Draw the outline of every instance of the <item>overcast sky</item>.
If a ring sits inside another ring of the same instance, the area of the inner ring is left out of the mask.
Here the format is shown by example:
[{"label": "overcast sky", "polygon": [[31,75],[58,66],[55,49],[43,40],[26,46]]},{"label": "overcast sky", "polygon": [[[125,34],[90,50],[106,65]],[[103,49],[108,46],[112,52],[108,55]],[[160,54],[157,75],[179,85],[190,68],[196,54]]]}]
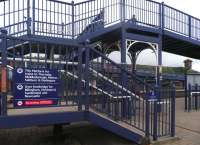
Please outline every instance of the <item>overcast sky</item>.
[{"label": "overcast sky", "polygon": [[[198,0],[155,0],[159,2],[164,2],[166,4],[178,9],[198,18],[200,18],[200,11],[199,7],[200,5],[200,1]],[[163,56],[163,63],[164,65],[173,66],[183,66],[183,61],[187,58],[183,57],[174,55],[166,53],[164,53]],[[194,60],[193,58],[193,69],[200,71],[200,61],[198,60]],[[143,53],[141,57],[139,58],[138,63],[142,63],[142,58],[146,56],[151,53],[146,53],[148,54]],[[149,56],[153,57],[152,54]],[[152,63],[151,61],[150,63]]]},{"label": "overcast sky", "polygon": [[[200,11],[199,7],[200,5],[200,1],[198,0],[156,0],[154,1],[162,2],[162,1],[166,4],[178,9],[194,16],[200,18]],[[180,56],[179,56],[167,53],[163,53],[163,65],[168,66],[183,66],[183,61],[188,58]],[[141,54],[138,59],[137,63],[142,64],[155,65],[155,61],[156,62],[154,54],[150,50],[146,50],[148,51],[141,53]],[[192,59],[193,61],[193,69],[198,70],[200,71],[200,61],[198,60]],[[111,57],[115,59],[115,60],[119,62],[120,61],[120,57],[117,57],[121,54],[114,52],[116,53],[111,54]],[[85,0],[75,0],[75,2],[78,2],[83,1]],[[72,0],[68,0],[69,3]]]}]

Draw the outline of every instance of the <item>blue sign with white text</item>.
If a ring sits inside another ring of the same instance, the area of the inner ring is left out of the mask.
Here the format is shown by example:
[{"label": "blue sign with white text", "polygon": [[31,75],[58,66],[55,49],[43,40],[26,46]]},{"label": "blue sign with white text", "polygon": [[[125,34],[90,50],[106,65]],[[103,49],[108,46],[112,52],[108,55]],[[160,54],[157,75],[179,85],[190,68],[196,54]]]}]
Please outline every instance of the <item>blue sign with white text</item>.
[{"label": "blue sign with white text", "polygon": [[148,100],[151,101],[157,101],[157,96],[155,92],[153,91],[150,92],[148,98],[149,96]]},{"label": "blue sign with white text", "polygon": [[58,100],[60,99],[58,95],[59,83],[59,77],[58,72],[57,70],[39,69],[20,68],[16,68],[14,72],[14,77],[15,81],[14,88],[15,91],[14,96],[14,106],[17,107],[25,107],[44,106],[58,105]]}]

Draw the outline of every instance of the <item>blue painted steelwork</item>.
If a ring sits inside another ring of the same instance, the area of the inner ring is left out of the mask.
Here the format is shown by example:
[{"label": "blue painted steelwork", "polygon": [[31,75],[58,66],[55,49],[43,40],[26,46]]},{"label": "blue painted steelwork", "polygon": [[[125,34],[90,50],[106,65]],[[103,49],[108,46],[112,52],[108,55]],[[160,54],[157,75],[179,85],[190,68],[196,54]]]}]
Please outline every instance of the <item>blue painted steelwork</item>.
[{"label": "blue painted steelwork", "polygon": [[[4,35],[2,40],[8,53],[6,66],[12,68],[9,72],[19,67],[26,68],[47,68],[56,69],[59,71],[59,75],[61,79],[59,95],[60,97],[59,104],[48,108],[50,109],[48,114],[42,114],[51,122],[60,123],[48,116],[50,114],[60,114],[51,112],[50,110],[54,108],[64,107],[68,108],[73,107],[74,112],[84,111],[84,119],[88,120],[89,111],[95,113],[100,113],[108,119],[117,122],[119,121],[141,132],[149,136],[149,135],[158,137],[169,135],[171,134],[171,130],[164,129],[172,127],[164,122],[157,123],[161,121],[151,119],[153,114],[155,115],[155,109],[157,110],[157,104],[171,100],[171,95],[165,95],[173,90],[164,90],[167,91],[160,96],[160,101],[154,102],[149,102],[148,97],[149,91],[155,91],[155,88],[145,83],[136,76],[127,71],[125,67],[115,63],[96,49],[89,47],[88,42],[84,45],[67,45],[63,43],[48,43],[44,40],[40,41],[34,41],[34,39],[27,37],[24,39],[21,37],[17,38]],[[10,114],[18,108],[13,107],[12,103],[8,103],[7,100],[3,99],[3,103],[7,105],[8,104],[8,107],[1,107],[1,109],[8,111],[8,118],[2,116],[2,123],[8,127],[11,122],[5,123],[4,121],[9,118],[18,121],[17,116],[20,116],[20,119],[25,118],[26,120],[27,115],[17,114],[12,118]],[[120,70],[120,75],[123,75],[127,77],[127,82],[117,80],[110,75],[116,68]],[[171,113],[165,110],[165,109],[171,107],[170,106],[161,105],[164,110],[158,113],[163,120],[170,117]],[[11,87],[6,93],[5,96],[13,96],[14,91]],[[72,115],[66,122],[74,117],[72,116],[80,114],[74,114],[69,109],[68,113]],[[46,119],[39,121],[35,123],[39,125],[45,123]],[[162,131],[159,132],[152,131],[155,126]],[[30,124],[23,122],[21,127],[36,124]],[[127,131],[127,135],[123,133],[126,138],[128,138],[130,131]],[[114,126],[113,131],[117,130],[117,126]],[[133,141],[138,141],[138,138],[134,138]],[[34,115],[29,115],[30,118],[35,117]],[[62,114],[60,120],[64,119]],[[12,86],[12,82],[7,82]],[[36,116],[40,115],[39,111]],[[2,50],[2,54],[6,52]],[[31,108],[23,108],[27,110]],[[15,127],[11,125],[10,128]],[[149,108],[146,113],[147,107]],[[133,130],[133,135],[135,134]]]},{"label": "blue painted steelwork", "polygon": [[93,123],[99,126],[112,132],[124,137],[125,138],[134,142],[140,143],[141,141],[142,136],[135,133],[126,128],[123,127],[105,118],[103,118],[100,116],[96,114],[91,112],[89,115],[89,120]]},{"label": "blue painted steelwork", "polygon": [[196,111],[200,109],[200,93],[199,89],[200,91],[199,87],[200,88],[198,84],[193,85],[189,84],[186,91],[186,96],[185,105],[186,111],[189,111],[196,110]]},{"label": "blue painted steelwork", "polygon": [[33,115],[33,114],[24,115],[12,116],[4,117],[0,117],[0,128],[8,129],[13,128],[21,128],[33,126],[39,126],[59,124],[63,124],[67,123],[84,121],[86,120],[85,117],[84,112],[64,112],[60,113],[55,113],[37,114]]},{"label": "blue painted steelwork", "polygon": [[[92,89],[92,92],[96,92],[97,96],[92,100],[92,104],[91,108],[106,114],[111,118],[127,123],[131,126],[145,132],[146,130],[145,126],[149,126],[145,124],[147,117],[146,119],[142,116],[135,114],[144,114],[144,116],[152,118],[154,116],[155,118],[149,122],[150,134],[151,135],[155,136],[155,141],[159,137],[164,136],[172,133],[169,125],[163,122],[167,119],[170,123],[171,113],[167,108],[169,108],[171,103],[170,103],[172,98],[170,92],[173,90],[169,88],[163,88],[155,89],[150,86],[146,84],[141,80],[129,72],[125,70],[122,66],[117,65],[112,61],[96,50],[91,48],[90,50],[92,54],[92,56],[96,56],[96,53],[98,53],[99,57],[97,60],[91,58],[90,67],[90,71],[91,75],[90,78],[90,82],[94,82],[94,84],[98,86],[98,90],[95,88]],[[124,87],[123,83],[112,75],[113,71],[117,68],[124,71],[120,73],[126,75],[128,79],[127,87]],[[154,102],[147,103],[148,99],[149,98],[145,99],[147,95],[151,90],[160,92],[159,97],[160,99]],[[96,66],[95,63],[99,64],[102,60],[105,64],[102,66],[100,65]],[[159,103],[163,111],[158,111],[157,107]],[[144,109],[149,105],[149,113]],[[104,99],[101,100],[101,96],[104,96]],[[124,110],[127,113],[124,117]],[[104,106],[104,100],[107,100]],[[102,102],[102,106],[99,102],[98,101]],[[133,108],[130,111],[129,108]]]},{"label": "blue painted steelwork", "polygon": [[7,31],[5,30],[1,30],[1,44],[0,42],[1,46],[0,44],[1,48],[1,51],[4,52],[1,56],[2,58],[1,63],[2,61],[1,68],[1,75],[5,77],[3,78],[2,76],[1,83],[1,102],[0,100],[1,104],[1,110],[0,108],[1,113],[0,114],[3,116],[7,116],[7,87],[6,89],[7,83],[6,79],[7,77],[6,69],[7,63],[7,52],[6,39]]},{"label": "blue painted steelwork", "polygon": [[175,137],[176,131],[176,127],[175,123],[172,123],[177,121],[176,120],[176,115],[174,110],[176,110],[176,99],[175,95],[176,89],[175,91],[175,86],[173,86],[173,88],[171,89],[173,89],[172,93],[171,106],[172,104],[171,113],[171,124],[172,122],[171,126],[171,136],[174,137]]},{"label": "blue painted steelwork", "polygon": [[[163,80],[172,80],[177,81],[175,80],[180,81],[185,81],[185,76],[180,74],[181,75],[177,74],[172,74],[162,73],[162,76]],[[153,79],[155,78],[155,74],[153,72],[142,70],[137,70],[136,72],[137,76],[142,77],[143,78],[148,77],[152,79]]]},{"label": "blue painted steelwork", "polygon": [[[196,40],[200,39],[199,33],[200,29],[199,24],[200,20],[189,15],[183,12],[173,8],[165,4],[152,1],[142,1],[138,2],[138,0],[126,0],[122,1],[118,0],[112,1],[99,0],[91,1],[87,1],[83,3],[70,3],[59,1],[51,0],[18,0],[16,1],[9,0],[1,2],[1,7],[3,8],[3,12],[1,13],[0,17],[4,22],[0,25],[7,29],[9,34],[17,36],[24,34],[27,29],[30,29],[30,25],[32,25],[32,34],[48,36],[57,37],[62,37],[62,33],[65,38],[72,38],[72,36],[78,37],[83,31],[93,20],[100,12],[104,12],[103,22],[104,20],[104,28],[115,24],[120,21],[124,22],[128,22],[131,20],[136,20],[135,25],[148,27],[153,28],[160,28],[164,30],[170,31]],[[119,8],[122,7],[121,14]],[[96,31],[94,26],[92,31]],[[16,6],[11,8],[12,5],[18,5]],[[30,6],[32,1],[32,7]],[[30,14],[32,11],[32,16]],[[64,25],[64,29],[62,28]]]},{"label": "blue painted steelwork", "polygon": [[[143,69],[139,69],[137,70],[136,70],[135,74],[139,77],[143,79],[147,78],[151,80],[155,80],[155,74],[154,70]],[[184,82],[185,80],[185,75],[183,74],[178,74],[166,73],[162,73],[162,79],[164,80],[179,81]],[[115,75],[116,75],[120,74],[120,70],[116,68],[113,68],[112,70],[112,74]],[[129,65],[125,65],[125,67],[130,73],[132,70],[132,69],[130,65],[129,63]],[[98,63],[97,66],[95,67],[98,67]]]},{"label": "blue painted steelwork", "polygon": [[[46,68],[53,68],[58,70],[62,81],[60,85],[60,104],[53,107],[73,107],[76,112],[66,111],[66,113],[52,113],[46,114],[11,116],[9,115],[10,111],[15,110],[11,104],[7,103],[6,97],[13,95],[12,87],[1,93],[1,109],[0,124],[7,128],[70,122],[86,120],[112,131],[126,138],[139,143],[142,136],[151,137],[155,140],[160,137],[167,136],[174,136],[175,130],[175,104],[174,93],[175,91],[173,87],[165,88],[160,87],[160,78],[162,74],[161,69],[158,70],[158,86],[153,87],[144,82],[136,75],[129,72],[124,65],[117,64],[108,58],[104,52],[106,45],[115,41],[119,41],[121,45],[121,63],[126,64],[126,40],[128,39],[148,42],[158,44],[158,61],[159,69],[162,65],[162,57],[161,52],[164,51],[196,58],[200,58],[199,54],[191,52],[198,49],[200,45],[200,20],[167,5],[149,0],[91,0],[78,3],[73,2],[69,3],[56,0],[9,0],[0,2],[0,21],[1,19],[0,28],[7,29],[8,35],[1,34],[1,55],[2,69],[6,66],[11,68],[10,73],[17,67]],[[118,68],[122,79],[117,79],[111,72]],[[151,91],[156,93],[156,101],[150,100],[148,95]],[[97,50],[91,47],[96,43],[103,43],[102,48]],[[134,130],[131,131],[124,128],[121,122]],[[18,126],[12,122],[18,122],[22,122],[21,126]],[[29,121],[35,118],[36,122]],[[41,116],[42,120],[36,119]],[[104,127],[100,124],[104,122]],[[6,81],[8,84],[13,82]],[[168,79],[173,76],[167,76]],[[176,79],[182,80],[182,77]],[[136,132],[142,132],[142,135]]]},{"label": "blue painted steelwork", "polygon": [[[60,1],[48,0],[18,0],[16,1],[9,0],[1,2],[2,11],[0,17],[3,23],[0,24],[0,27],[3,27],[7,29],[9,35],[18,36],[30,34],[35,35],[73,39],[83,42],[87,39],[92,39],[114,31],[118,31],[118,28],[121,28],[122,21],[126,30],[128,29],[139,30],[140,37],[146,39],[142,33],[149,33],[148,36],[161,34],[163,37],[163,51],[174,53],[191,57],[198,58],[200,57],[196,54],[190,54],[186,48],[190,47],[194,51],[199,48],[200,26],[200,20],[171,7],[165,4],[147,0],[142,1],[134,0],[127,0],[123,1],[119,0],[102,0],[86,1],[82,3],[69,3]],[[125,36],[131,36],[129,32]],[[136,37],[134,36],[128,37],[133,39]],[[17,6],[12,7],[13,3]],[[95,19],[100,15],[99,19]],[[150,37],[151,39],[156,37]],[[179,44],[177,45],[178,40]]]},{"label": "blue painted steelwork", "polygon": [[[79,101],[81,97],[76,95],[77,90],[81,90],[77,84],[76,74],[79,66],[83,66],[82,65],[81,59],[77,60],[67,54],[75,50],[80,51],[81,48],[77,45],[66,45],[72,48],[66,48],[64,44],[60,44],[55,42],[53,43],[48,43],[45,41],[35,41],[31,38],[24,38],[7,37],[4,33],[1,37],[3,42],[0,44],[5,46],[1,47],[4,51],[1,51],[2,55],[1,59],[2,61],[2,72],[4,67],[10,67],[9,73],[13,74],[13,71],[17,68],[21,67],[22,68],[54,69],[58,70],[60,79],[61,79],[59,92],[60,100],[59,99],[60,104],[53,107],[70,106],[80,106]],[[9,90],[5,90],[5,92],[2,91],[2,103],[4,103],[1,109],[4,110],[2,113],[7,114],[5,111],[7,111],[7,100],[6,98],[9,91],[9,95],[14,96],[14,91],[12,86]],[[13,85],[13,81],[11,81],[9,85],[11,86]],[[12,104],[8,108],[13,108]],[[5,76],[2,76],[2,81]],[[81,67],[79,69],[81,73]],[[14,80],[12,77],[11,80]]]}]

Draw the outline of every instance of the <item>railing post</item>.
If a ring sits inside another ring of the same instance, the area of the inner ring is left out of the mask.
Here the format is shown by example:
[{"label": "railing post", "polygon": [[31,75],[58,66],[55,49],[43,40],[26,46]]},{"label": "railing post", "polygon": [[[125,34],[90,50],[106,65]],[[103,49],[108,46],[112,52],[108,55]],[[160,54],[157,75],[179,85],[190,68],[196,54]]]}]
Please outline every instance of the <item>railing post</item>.
[{"label": "railing post", "polygon": [[163,6],[161,2],[159,5],[159,24],[161,31],[162,29],[162,6]]},{"label": "railing post", "polygon": [[30,7],[31,9],[30,4],[30,0],[28,0],[27,3],[27,35],[31,35],[31,22],[32,20],[30,16]]},{"label": "railing post", "polygon": [[176,90],[175,89],[175,85],[173,85],[172,91],[171,106],[171,137],[174,137],[175,135],[175,125],[176,121],[175,123],[175,118],[176,104],[176,97],[175,99],[176,93],[175,95]]},{"label": "railing post", "polygon": [[153,122],[153,140],[156,141],[158,136],[158,130],[157,132],[158,128],[158,104],[159,92],[159,88],[157,85],[155,88],[156,101],[155,99],[154,103],[154,107]]},{"label": "railing post", "polygon": [[[33,36],[35,33],[35,0],[32,0],[32,26],[33,24],[32,31]],[[38,2],[39,2],[39,1],[38,0]],[[39,13],[39,10],[38,11]],[[42,31],[43,31],[43,30],[42,29]]]},{"label": "railing post", "polygon": [[63,39],[65,34],[64,33],[64,26],[65,28],[63,21],[61,24],[61,31],[62,37]]},{"label": "railing post", "polygon": [[192,93],[192,89],[191,84],[189,84],[188,89],[188,104],[187,102],[188,107],[188,111],[191,111],[191,107],[192,103],[191,105],[192,101],[191,103],[192,96],[191,91]]},{"label": "railing post", "polygon": [[165,8],[164,3],[163,1],[160,5],[159,12],[160,10],[160,23],[159,21],[160,25],[160,29],[163,30],[164,30],[165,24]]},{"label": "railing post", "polygon": [[[195,96],[195,109],[197,112],[198,108],[198,97],[197,99],[198,94],[196,93]],[[197,92],[198,92],[198,84],[195,84],[195,92]]]},{"label": "railing post", "polygon": [[[126,69],[126,54],[127,49],[126,46],[127,48],[126,39],[126,34],[125,19],[125,0],[121,0],[121,25],[122,23],[121,32],[121,63],[123,68]],[[121,72],[121,83],[124,88],[127,88],[128,85],[127,80],[127,74],[125,72]],[[122,103],[122,117],[125,118],[126,116],[126,112],[127,114],[126,109],[127,105],[125,99],[121,99],[123,100]]]},{"label": "railing post", "polygon": [[82,93],[82,48],[78,48],[78,91],[77,89],[78,93],[78,100],[79,98],[78,103],[78,111],[81,111],[82,109],[82,100],[83,102]]},{"label": "railing post", "polygon": [[160,29],[159,40],[158,44],[157,48],[158,46],[157,55],[157,78],[156,85],[159,86],[161,85],[162,73],[162,57],[163,43],[163,39],[165,23],[164,20],[165,22],[164,18],[165,20],[164,16],[165,18],[164,13],[164,3],[163,1],[160,5]]},{"label": "railing post", "polygon": [[85,78],[85,111],[89,111],[90,99],[89,95],[90,96],[89,92],[90,94],[89,80],[90,76],[89,75],[89,64],[90,66],[89,62],[90,52],[90,47],[89,49],[88,45],[86,41],[85,47],[86,51],[85,49],[85,70],[84,74]]},{"label": "railing post", "polygon": [[149,90],[147,90],[146,93],[146,112],[145,110],[146,114],[145,122],[145,126],[146,130],[145,128],[145,134],[146,138],[149,138],[150,134],[150,113],[149,100],[149,95],[148,97]]},{"label": "railing post", "polygon": [[74,21],[75,23],[75,11],[74,7],[75,9],[74,1],[71,2],[72,12],[72,39],[76,38],[75,37],[75,26],[73,25],[75,25]]},{"label": "railing post", "polygon": [[189,14],[188,19],[188,30],[189,28],[188,33],[190,39],[191,37],[191,16]]},{"label": "railing post", "polygon": [[188,107],[188,91],[187,78],[187,70],[185,70],[184,77],[185,77],[185,81],[184,85],[185,89],[185,111],[187,111]]},{"label": "railing post", "polygon": [[120,0],[120,21],[123,22],[125,21],[125,0]]},{"label": "railing post", "polygon": [[2,59],[1,72],[1,114],[2,116],[6,116],[7,114],[7,67],[6,69],[7,65],[7,46],[6,48],[7,41],[6,43],[7,39],[6,37],[7,35],[7,30],[2,29],[1,32],[1,36],[2,36],[0,44],[0,48],[2,53],[1,54]]}]

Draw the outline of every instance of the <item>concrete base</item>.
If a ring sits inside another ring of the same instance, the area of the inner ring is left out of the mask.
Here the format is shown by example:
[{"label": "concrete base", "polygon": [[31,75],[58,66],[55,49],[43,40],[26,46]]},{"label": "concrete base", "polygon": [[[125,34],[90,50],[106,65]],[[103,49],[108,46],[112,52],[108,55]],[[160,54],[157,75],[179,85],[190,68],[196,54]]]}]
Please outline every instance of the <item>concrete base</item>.
[{"label": "concrete base", "polygon": [[170,137],[168,138],[161,138],[157,141],[153,141],[152,140],[151,145],[160,145],[171,144],[179,140],[182,140],[178,137]]},{"label": "concrete base", "polygon": [[63,125],[61,124],[55,124],[53,127],[53,138],[56,140],[60,140],[58,139],[62,138],[63,132]]}]

